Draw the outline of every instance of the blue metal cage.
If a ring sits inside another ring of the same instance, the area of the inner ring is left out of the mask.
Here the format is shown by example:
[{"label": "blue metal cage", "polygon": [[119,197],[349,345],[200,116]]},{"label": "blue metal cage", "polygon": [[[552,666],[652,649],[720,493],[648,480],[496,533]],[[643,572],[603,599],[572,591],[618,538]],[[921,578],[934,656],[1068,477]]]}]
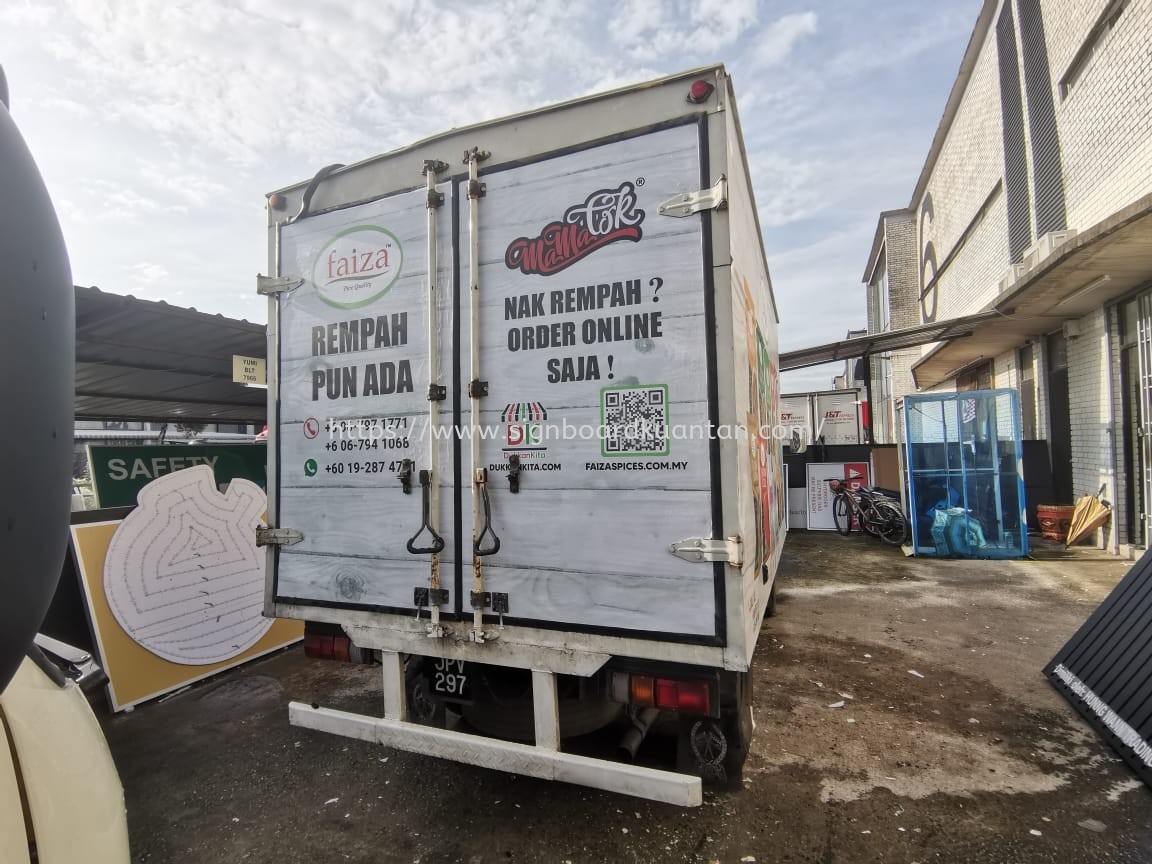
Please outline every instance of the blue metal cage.
[{"label": "blue metal cage", "polygon": [[902,408],[905,434],[904,463],[909,518],[915,555],[974,558],[1023,558],[1028,553],[1020,418],[1017,393],[1013,388],[906,396]]}]

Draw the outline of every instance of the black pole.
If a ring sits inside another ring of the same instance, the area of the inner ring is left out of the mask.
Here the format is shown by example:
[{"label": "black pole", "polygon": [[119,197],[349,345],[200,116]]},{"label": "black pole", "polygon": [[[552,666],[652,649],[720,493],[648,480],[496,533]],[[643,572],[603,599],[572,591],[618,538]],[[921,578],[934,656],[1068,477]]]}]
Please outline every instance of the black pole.
[{"label": "black pole", "polygon": [[874,412],[874,407],[872,397],[872,384],[870,354],[865,353],[862,359],[864,370],[864,376],[866,399],[868,408],[867,415],[867,424],[865,425],[866,439],[865,443],[871,444],[875,443],[873,434]]}]

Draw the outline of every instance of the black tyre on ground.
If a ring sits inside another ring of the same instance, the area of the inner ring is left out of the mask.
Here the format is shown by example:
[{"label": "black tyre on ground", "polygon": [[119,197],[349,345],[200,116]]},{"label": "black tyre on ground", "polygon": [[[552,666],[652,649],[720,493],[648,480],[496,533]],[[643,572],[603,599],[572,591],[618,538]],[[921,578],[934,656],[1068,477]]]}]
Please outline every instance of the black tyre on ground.
[{"label": "black tyre on ground", "polygon": [[833,503],[833,516],[836,527],[840,534],[847,536],[851,533],[853,517],[853,507],[850,499],[846,494],[840,493],[835,496]]},{"label": "black tyre on ground", "polygon": [[679,733],[677,741],[677,768],[678,772],[700,776],[706,787],[731,790],[743,788],[743,768],[748,754],[752,730],[752,682],[750,673],[736,673],[732,679],[734,686],[722,705],[719,718],[684,715],[679,716]]},{"label": "black tyre on ground", "polygon": [[422,657],[409,656],[405,664],[405,683],[409,717],[410,721],[423,725],[441,728],[446,726],[446,707],[444,702],[433,695],[430,678],[424,671],[424,667],[428,660]]},{"label": "black tyre on ground", "polygon": [[881,505],[879,511],[883,518],[883,522],[878,526],[881,539],[890,545],[899,546],[904,544],[908,537],[908,524],[901,510],[894,505]]}]

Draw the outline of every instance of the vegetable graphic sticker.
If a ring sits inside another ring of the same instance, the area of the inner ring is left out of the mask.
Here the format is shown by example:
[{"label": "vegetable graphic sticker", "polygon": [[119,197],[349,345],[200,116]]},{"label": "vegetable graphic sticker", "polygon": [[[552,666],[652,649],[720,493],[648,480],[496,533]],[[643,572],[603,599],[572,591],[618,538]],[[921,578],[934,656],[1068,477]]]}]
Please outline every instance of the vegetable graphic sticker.
[{"label": "vegetable graphic sticker", "polygon": [[122,523],[109,545],[104,566],[104,591],[113,615],[126,633],[143,648],[171,662],[186,665],[204,665],[227,661],[255,644],[270,628],[273,620],[262,617],[264,570],[264,556],[255,544],[255,531],[267,507],[266,495],[255,483],[240,479],[231,480],[226,494],[218,492],[211,467],[198,466],[159,477],[139,492],[139,505]]},{"label": "vegetable graphic sticker", "polygon": [[340,308],[357,308],[370,304],[388,291],[400,274],[403,262],[403,251],[398,238],[385,228],[373,225],[361,225],[345,229],[331,238],[318,253],[312,268],[312,281],[321,300],[329,305]]}]

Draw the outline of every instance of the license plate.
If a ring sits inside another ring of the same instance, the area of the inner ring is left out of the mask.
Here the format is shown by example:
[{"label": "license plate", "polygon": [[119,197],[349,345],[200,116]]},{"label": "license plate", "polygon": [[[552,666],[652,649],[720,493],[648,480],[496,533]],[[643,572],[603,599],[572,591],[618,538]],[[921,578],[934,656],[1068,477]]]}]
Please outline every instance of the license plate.
[{"label": "license plate", "polygon": [[470,674],[470,665],[464,661],[441,658],[435,658],[432,663],[430,672],[432,689],[433,694],[439,697],[455,701],[470,701],[472,697]]}]

